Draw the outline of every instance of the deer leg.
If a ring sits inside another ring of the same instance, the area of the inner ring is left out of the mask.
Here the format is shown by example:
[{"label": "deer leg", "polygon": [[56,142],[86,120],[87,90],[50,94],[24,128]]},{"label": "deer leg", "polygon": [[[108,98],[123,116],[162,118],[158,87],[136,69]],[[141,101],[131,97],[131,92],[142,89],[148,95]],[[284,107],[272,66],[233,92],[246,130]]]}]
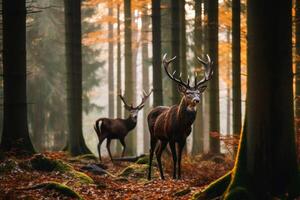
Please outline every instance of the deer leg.
[{"label": "deer leg", "polygon": [[99,138],[99,142],[97,148],[100,162],[101,160],[102,162],[101,155],[101,145],[105,139],[105,137],[101,135]]},{"label": "deer leg", "polygon": [[155,148],[157,143],[157,139],[151,139],[149,158],[149,163],[148,176],[148,180],[151,180],[151,171],[153,156]]},{"label": "deer leg", "polygon": [[173,161],[173,179],[176,179],[176,172],[177,160],[176,149],[175,142],[171,141],[173,142],[169,142],[169,145],[172,153]]},{"label": "deer leg", "polygon": [[120,138],[120,143],[121,143],[123,147],[122,156],[120,157],[124,157],[126,146],[124,138],[122,138],[121,140]]},{"label": "deer leg", "polygon": [[182,143],[179,143],[178,147],[179,145],[178,154],[178,179],[181,179],[181,164],[182,154],[185,143],[186,142]]},{"label": "deer leg", "polygon": [[161,141],[159,147],[156,151],[155,153],[156,153],[157,160],[160,172],[161,178],[162,179],[164,180],[164,178],[162,166],[161,159],[162,153],[165,148],[167,144],[167,142],[165,141]]},{"label": "deer leg", "polygon": [[107,138],[107,145],[106,143],[107,150],[109,154],[111,160],[113,163],[113,160],[110,149],[111,139]]}]

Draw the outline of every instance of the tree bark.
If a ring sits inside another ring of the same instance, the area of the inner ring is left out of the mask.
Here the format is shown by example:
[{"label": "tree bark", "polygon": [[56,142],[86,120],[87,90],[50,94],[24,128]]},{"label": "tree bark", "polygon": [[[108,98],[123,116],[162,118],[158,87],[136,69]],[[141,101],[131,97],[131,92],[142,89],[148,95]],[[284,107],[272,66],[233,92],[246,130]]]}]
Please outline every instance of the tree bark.
[{"label": "tree bark", "polygon": [[[241,59],[241,48],[240,44],[241,40],[240,31],[240,8],[240,1],[238,0],[232,0],[232,106],[233,112],[232,116],[233,124],[233,134],[237,136],[240,134],[241,128],[241,122],[242,118],[241,113]],[[235,151],[236,153],[236,148]]]},{"label": "tree bark", "polygon": [[4,113],[3,118],[3,130],[1,143],[1,147],[3,150],[8,151],[15,149],[27,151],[33,154],[34,150],[29,136],[27,116],[26,79],[26,8],[26,4],[25,0],[10,0],[8,1],[2,1],[3,33],[3,62],[4,84],[4,105],[3,109]]},{"label": "tree bark", "polygon": [[158,106],[163,105],[162,85],[161,56],[161,17],[160,0],[152,0],[152,50],[153,59],[152,57],[153,73],[153,105],[154,107]]},{"label": "tree bark", "polygon": [[182,77],[185,81],[187,79],[188,73],[187,67],[186,52],[186,28],[185,11],[185,0],[181,0],[180,2],[179,0],[179,11],[180,17],[179,15],[180,25],[180,56],[179,54],[180,68],[182,73]]},{"label": "tree bark", "polygon": [[[113,32],[113,24],[109,22],[108,27],[108,68],[108,89],[109,95],[108,99],[109,109],[108,114],[109,112],[109,118],[114,118],[114,95],[115,97],[114,90],[114,55],[113,57],[114,51]],[[113,8],[109,8],[108,15],[111,17],[113,17]]]},{"label": "tree bark", "polygon": [[[219,108],[219,81],[218,58],[218,0],[209,0],[208,3],[208,12],[207,10],[208,16],[208,53],[214,63],[213,68],[214,74],[212,79],[209,84],[210,92],[210,108],[209,106],[210,114],[210,133],[220,133],[220,129]],[[219,139],[210,135],[209,137],[210,141],[210,153],[220,153],[220,143]]]},{"label": "tree bark", "polygon": [[[300,174],[297,168],[294,131],[293,104],[293,91],[292,54],[292,21],[291,17],[292,9],[292,1],[271,1],[249,0],[247,10],[248,28],[247,26],[248,40],[247,63],[248,67],[247,98],[247,109],[244,128],[242,133],[235,166],[232,172],[231,182],[224,195],[224,199],[297,199],[300,194]],[[213,186],[205,190],[202,194],[207,200],[214,197],[206,194]],[[272,8],[268,7],[272,3]]]},{"label": "tree bark", "polygon": [[[131,0],[124,0],[124,7],[125,27],[125,50],[124,48],[125,56],[125,97],[127,102],[133,102],[134,99],[133,94],[134,86],[132,72],[133,74],[132,67],[132,44],[131,17]],[[127,149],[127,155],[135,155],[134,148],[130,145],[130,141],[134,140],[133,139],[131,133],[130,132],[126,139]],[[126,110],[125,115],[127,115],[130,113]]]},{"label": "tree bark", "polygon": [[[148,11],[147,8],[143,8],[142,19],[142,47],[142,68],[143,84],[143,88],[146,93],[149,93],[149,70],[150,62],[148,48],[148,44],[149,36],[148,32],[149,32],[150,19],[148,15]],[[148,152],[149,151],[150,141],[150,135],[148,127],[147,116],[150,106],[150,105],[149,101],[146,101],[143,110],[143,126],[144,134],[143,132],[144,146],[144,152]]]},{"label": "tree bark", "polygon": [[[122,74],[121,67],[121,44],[120,39],[121,41],[120,24],[121,26],[120,19],[120,4],[118,4],[117,11],[117,90],[118,94],[122,90],[121,85],[122,80],[121,79],[121,72]],[[122,110],[121,99],[119,98],[117,98],[117,116],[118,118],[122,118]],[[118,141],[117,144],[116,150],[118,154],[121,153],[122,149],[121,145]]]},{"label": "tree bark", "polygon": [[[202,1],[200,0],[195,0],[195,19],[194,24],[195,22],[194,29],[194,33],[195,57],[194,61],[195,65],[195,72],[200,72],[201,70],[201,66],[199,62],[197,61],[196,56],[200,56],[200,58],[203,51],[202,48],[202,33],[203,35],[202,28]],[[203,113],[204,109],[203,108],[204,104],[203,99],[203,95],[199,104],[197,113],[196,118],[194,123],[193,136],[192,143],[193,141],[192,148],[192,155],[196,155],[203,152],[203,130]]]},{"label": "tree bark", "polygon": [[[173,71],[176,71],[176,74],[178,77],[181,71],[180,68],[180,61],[178,58],[179,55],[180,57],[180,26],[179,19],[180,21],[179,4],[179,0],[171,0],[171,4],[172,8],[171,10],[172,14],[172,22],[171,26],[172,38],[171,44],[172,50],[172,57],[175,56],[177,56],[177,60],[176,58],[172,63],[173,67]],[[180,99],[180,95],[178,90],[177,88],[177,84],[173,82],[172,83],[172,104],[179,104]]]},{"label": "tree bark", "polygon": [[72,156],[83,154],[90,153],[90,152],[86,145],[83,137],[82,126],[82,68],[81,27],[81,0],[64,0],[65,9],[65,13],[66,55],[67,79],[67,92],[68,126],[68,150]]},{"label": "tree bark", "polygon": [[295,84],[296,88],[295,89],[295,100],[296,98],[295,105],[295,126],[297,142],[298,162],[300,162],[300,2],[296,0],[295,3],[296,16],[295,17],[295,23],[296,41],[295,45],[296,61],[296,67]]}]

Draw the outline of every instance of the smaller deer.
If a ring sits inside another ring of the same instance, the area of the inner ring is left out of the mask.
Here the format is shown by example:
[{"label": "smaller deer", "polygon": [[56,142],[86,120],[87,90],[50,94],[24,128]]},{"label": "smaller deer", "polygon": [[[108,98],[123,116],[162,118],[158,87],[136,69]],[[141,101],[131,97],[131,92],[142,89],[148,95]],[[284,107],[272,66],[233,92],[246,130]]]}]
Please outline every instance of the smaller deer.
[{"label": "smaller deer", "polygon": [[[178,86],[179,91],[183,96],[179,105],[174,105],[170,107],[160,106],[153,108],[148,115],[148,123],[150,134],[150,143],[151,141],[149,164],[148,179],[151,180],[151,168],[154,150],[156,154],[158,164],[160,172],[161,178],[164,179],[161,160],[162,153],[168,143],[170,147],[173,159],[173,178],[176,179],[176,168],[178,164],[178,179],[181,179],[181,164],[182,150],[191,131],[191,126],[196,118],[196,105],[200,102],[201,96],[207,86],[204,84],[212,78],[213,71],[211,67],[212,63],[209,56],[207,54],[207,61],[204,61],[197,57],[198,61],[204,65],[206,69],[205,71],[204,78],[198,82],[196,74],[194,86],[190,86],[190,82],[188,78],[187,82],[183,82],[180,75],[179,78],[173,77],[176,71],[172,74],[169,73],[168,68],[169,65],[176,57],[169,60],[166,59],[166,53],[163,58],[163,64],[165,71],[169,78],[175,82]],[[155,150],[158,141],[160,141],[158,148]],[[176,143],[179,151],[176,154]]]},{"label": "smaller deer", "polygon": [[[144,106],[144,104],[151,94],[152,89],[148,95],[144,90],[141,103],[137,106],[135,107],[134,108],[132,104],[130,105],[127,104],[124,98],[121,94],[118,95],[121,99],[124,104],[125,109],[130,112],[129,113],[129,117],[127,119],[123,119],[117,118],[116,119],[102,118],[97,119],[94,126],[94,130],[95,130],[99,140],[98,146],[97,146],[100,162],[101,160],[101,152],[100,148],[102,143],[106,138],[107,140],[107,145],[106,145],[111,161],[113,161],[113,160],[110,149],[110,144],[112,139],[118,139],[121,143],[123,147],[122,156],[123,157],[126,149],[125,138],[129,132],[135,128],[137,123],[137,119],[138,113]],[[101,124],[99,123],[102,122]]]}]

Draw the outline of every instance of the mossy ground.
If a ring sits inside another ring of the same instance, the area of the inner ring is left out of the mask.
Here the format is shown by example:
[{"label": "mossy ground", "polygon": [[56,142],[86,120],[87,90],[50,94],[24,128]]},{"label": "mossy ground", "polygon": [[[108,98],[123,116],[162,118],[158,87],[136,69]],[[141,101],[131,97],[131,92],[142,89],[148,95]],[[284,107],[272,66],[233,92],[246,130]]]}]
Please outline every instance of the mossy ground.
[{"label": "mossy ground", "polygon": [[[104,158],[101,165],[96,161],[89,159],[88,165],[85,158],[79,159],[75,162],[69,161],[73,158],[62,152],[46,152],[46,153],[24,158],[8,157],[1,163],[10,163],[9,159],[13,160],[18,164],[9,169],[4,175],[0,175],[0,199],[45,199],[46,197],[51,200],[54,199],[99,199],[99,197],[106,200],[111,199],[164,199],[168,200],[175,199],[190,199],[194,192],[202,189],[206,185],[223,174],[232,167],[232,163],[224,164],[215,163],[211,161],[206,161],[200,160],[196,157],[192,158],[184,156],[182,163],[182,172],[183,180],[172,180],[172,159],[166,155],[163,159],[163,164],[166,180],[161,180],[158,172],[157,167],[153,167],[153,177],[151,181],[147,181],[148,164],[145,160],[140,164],[128,162],[111,163],[108,158]],[[96,174],[83,168],[91,164],[104,167],[108,173]],[[37,189],[19,190],[15,188],[28,188],[32,187]],[[91,183],[90,177],[94,181]],[[77,193],[81,197],[76,197]]]}]

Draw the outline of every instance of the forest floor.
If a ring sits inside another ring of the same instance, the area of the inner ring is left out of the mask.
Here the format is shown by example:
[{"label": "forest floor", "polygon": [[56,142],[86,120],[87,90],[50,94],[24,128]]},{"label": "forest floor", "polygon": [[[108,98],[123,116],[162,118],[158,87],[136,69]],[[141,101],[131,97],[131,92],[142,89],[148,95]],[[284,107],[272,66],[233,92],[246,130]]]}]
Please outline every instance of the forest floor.
[{"label": "forest floor", "polygon": [[182,163],[182,180],[174,180],[171,178],[172,170],[172,164],[171,157],[166,154],[163,159],[163,163],[166,179],[161,181],[158,171],[154,161],[153,173],[153,177],[151,181],[147,181],[147,159],[141,159],[137,162],[120,162],[113,164],[106,157],[100,165],[96,159],[91,156],[79,157],[72,158],[62,152],[47,152],[42,154],[38,154],[31,156],[16,155],[12,153],[0,156],[0,199],[38,199],[83,199],[87,200],[102,199],[174,199],[190,199],[195,192],[201,190],[212,181],[229,171],[233,166],[233,161],[227,157],[217,156],[213,157],[205,155],[201,155],[193,157],[188,156],[184,156]]}]

